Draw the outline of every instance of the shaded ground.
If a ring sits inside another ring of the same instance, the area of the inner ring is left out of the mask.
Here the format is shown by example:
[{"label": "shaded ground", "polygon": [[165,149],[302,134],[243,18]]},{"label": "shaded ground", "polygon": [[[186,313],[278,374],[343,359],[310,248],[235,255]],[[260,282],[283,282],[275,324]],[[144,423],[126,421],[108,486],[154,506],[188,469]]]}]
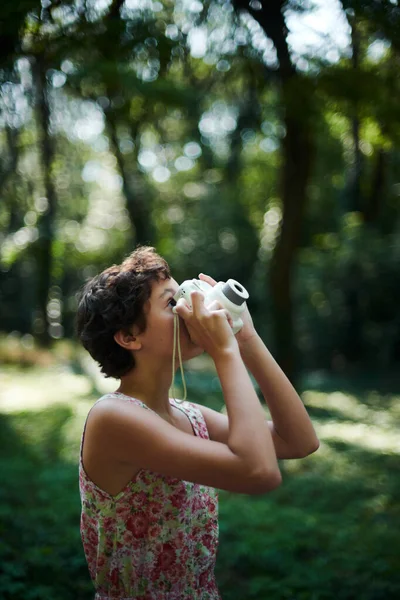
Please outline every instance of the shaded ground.
[{"label": "shaded ground", "polygon": [[[312,416],[322,443],[318,453],[300,461],[282,461],[283,485],[271,494],[257,497],[220,493],[220,547],[217,566],[217,576],[223,600],[255,600],[292,598],[296,600],[395,599],[400,597],[399,557],[400,493],[398,428],[400,413],[398,397],[386,389],[381,393],[374,387],[367,389],[362,383],[326,388],[314,378],[302,396]],[[8,367],[0,377],[0,465],[3,484],[0,488],[0,597],[5,600],[36,599],[84,600],[94,597],[79,539],[79,505],[77,467],[79,441],[86,412],[98,394],[96,379],[53,364],[49,369]],[[218,382],[212,373],[204,373],[201,367],[187,372],[190,397],[219,409],[222,405]]]}]

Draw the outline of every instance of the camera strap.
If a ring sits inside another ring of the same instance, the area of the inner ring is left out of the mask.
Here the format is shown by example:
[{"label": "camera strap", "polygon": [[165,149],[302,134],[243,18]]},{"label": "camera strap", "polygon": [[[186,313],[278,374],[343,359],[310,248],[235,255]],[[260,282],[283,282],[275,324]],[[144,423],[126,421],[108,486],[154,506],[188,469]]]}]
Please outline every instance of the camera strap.
[{"label": "camera strap", "polygon": [[[179,318],[178,314],[174,314],[174,324],[173,347],[172,370],[171,394],[176,402],[181,403],[185,401],[187,397],[187,390],[182,361],[180,341],[179,330]],[[176,349],[178,348],[179,365],[181,373],[184,395],[182,400],[175,398],[175,363]]]}]

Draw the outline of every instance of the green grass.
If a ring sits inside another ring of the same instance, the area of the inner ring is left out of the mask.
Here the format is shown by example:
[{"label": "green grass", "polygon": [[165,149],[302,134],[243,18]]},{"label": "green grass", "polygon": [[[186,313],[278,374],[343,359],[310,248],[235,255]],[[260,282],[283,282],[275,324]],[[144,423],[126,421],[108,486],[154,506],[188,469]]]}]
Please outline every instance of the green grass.
[{"label": "green grass", "polygon": [[[400,528],[399,425],[400,409],[397,395],[386,389],[381,393],[375,385],[325,383],[314,379],[303,392],[303,398],[315,424],[322,445],[316,454],[299,461],[282,461],[283,485],[269,495],[251,497],[220,492],[220,544],[216,572],[223,600],[352,600],[394,600],[400,598]],[[93,383],[83,375],[57,364],[47,368],[7,366],[0,379],[0,467],[2,475],[0,490],[0,598],[7,600],[89,600],[93,593],[79,538],[79,501],[77,467],[80,436],[87,411],[96,396]],[[215,375],[199,370],[188,371],[189,397],[218,409],[223,405]]]}]

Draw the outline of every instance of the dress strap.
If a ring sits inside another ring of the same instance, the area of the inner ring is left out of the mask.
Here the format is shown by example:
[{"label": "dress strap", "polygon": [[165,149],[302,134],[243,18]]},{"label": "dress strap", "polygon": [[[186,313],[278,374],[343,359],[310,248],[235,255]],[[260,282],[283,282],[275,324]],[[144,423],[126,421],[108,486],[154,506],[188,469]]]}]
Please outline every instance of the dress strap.
[{"label": "dress strap", "polygon": [[[170,404],[185,414],[190,422],[195,435],[205,439],[209,439],[208,429],[202,413],[198,408],[188,401],[176,402],[174,398],[169,398]],[[95,405],[104,400],[111,397],[118,398],[133,403],[146,409],[156,414],[154,410],[149,407],[142,401],[134,397],[128,396],[120,392],[111,392],[104,395],[96,401],[90,409],[85,421],[81,442],[81,455],[82,457],[83,442],[86,429],[87,421],[91,411]]]},{"label": "dress strap", "polygon": [[202,413],[199,409],[190,402],[186,401],[181,402],[177,402],[172,398],[170,398],[170,403],[179,410],[181,410],[186,415],[190,422],[192,426],[194,432],[196,436],[206,439],[210,439],[206,423]]},{"label": "dress strap", "polygon": [[138,399],[135,397],[129,396],[120,392],[116,391],[114,392],[108,393],[107,395],[100,399],[102,399],[106,397],[116,397],[126,401],[129,402],[133,403],[149,410],[152,412],[156,412],[148,406],[142,401]]}]

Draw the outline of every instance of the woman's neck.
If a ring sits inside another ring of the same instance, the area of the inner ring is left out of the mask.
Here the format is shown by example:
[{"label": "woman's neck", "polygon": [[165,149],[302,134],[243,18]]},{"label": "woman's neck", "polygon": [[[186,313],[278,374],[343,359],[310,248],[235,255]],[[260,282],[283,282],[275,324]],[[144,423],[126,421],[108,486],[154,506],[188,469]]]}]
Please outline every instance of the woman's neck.
[{"label": "woman's neck", "polygon": [[171,367],[155,369],[153,365],[149,366],[140,365],[140,368],[137,366],[129,373],[121,378],[120,386],[117,391],[126,395],[137,398],[143,402],[150,408],[162,416],[167,416],[171,414],[171,409],[169,401],[169,391],[171,386],[172,376]]}]

